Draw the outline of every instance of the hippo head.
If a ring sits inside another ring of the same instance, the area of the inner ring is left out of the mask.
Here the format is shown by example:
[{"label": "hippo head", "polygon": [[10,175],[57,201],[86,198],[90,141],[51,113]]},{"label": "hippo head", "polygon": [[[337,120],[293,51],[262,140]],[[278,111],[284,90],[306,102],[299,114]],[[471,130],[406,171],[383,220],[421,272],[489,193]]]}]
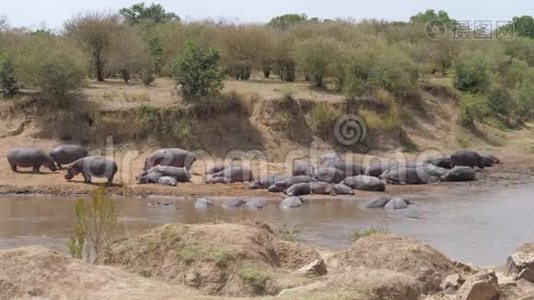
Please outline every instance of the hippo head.
[{"label": "hippo head", "polygon": [[70,180],[76,175],[80,173],[80,171],[77,166],[73,165],[73,166],[67,168],[67,172],[65,176],[66,181],[67,180]]},{"label": "hippo head", "polygon": [[51,170],[52,171],[56,171],[58,170],[57,166],[55,162],[52,158],[53,157],[48,157],[44,160],[43,165],[45,166]]}]

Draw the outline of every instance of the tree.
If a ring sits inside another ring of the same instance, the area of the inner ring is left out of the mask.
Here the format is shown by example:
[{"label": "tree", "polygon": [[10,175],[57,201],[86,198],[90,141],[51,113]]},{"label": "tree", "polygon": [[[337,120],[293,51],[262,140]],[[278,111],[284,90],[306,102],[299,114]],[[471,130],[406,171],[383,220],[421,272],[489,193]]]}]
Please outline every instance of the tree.
[{"label": "tree", "polygon": [[0,32],[1,32],[8,29],[9,28],[9,24],[6,16],[0,16]]},{"label": "tree", "polygon": [[307,21],[309,17],[305,14],[285,14],[283,15],[272,18],[268,24],[268,25],[282,29],[287,29],[292,26],[301,22]]},{"label": "tree", "polygon": [[144,23],[156,23],[179,22],[181,19],[174,13],[169,13],[164,9],[162,5],[153,3],[147,7],[144,2],[142,3],[135,4],[128,8],[122,8],[119,12],[124,18],[128,22],[133,24]]},{"label": "tree", "polygon": [[149,75],[154,71],[153,64],[150,54],[150,50],[137,29],[133,27],[122,25],[119,33],[110,50],[109,58],[109,62],[106,70],[114,74],[120,74],[121,78],[127,83],[131,79],[132,75],[138,74],[140,75],[144,74]]},{"label": "tree", "polygon": [[297,42],[295,46],[294,53],[296,64],[301,68],[304,73],[311,77],[313,86],[318,87],[323,87],[323,78],[327,75],[329,68],[338,58],[339,47],[339,42],[333,39],[324,37],[316,37]]},{"label": "tree", "polygon": [[449,17],[448,13],[442,10],[440,10],[436,13],[434,9],[429,9],[424,12],[421,12],[411,17],[410,20],[411,23],[415,23],[426,24],[431,21],[438,20],[442,22],[443,24],[448,25],[450,25],[455,21]]},{"label": "tree", "polygon": [[513,31],[515,35],[526,37],[534,38],[534,18],[531,16],[525,16],[527,15],[519,17],[514,17],[512,22],[513,26]]},{"label": "tree", "polygon": [[104,73],[107,55],[108,55],[119,28],[119,17],[116,15],[112,15],[104,13],[100,13],[96,12],[78,16],[65,23],[65,28],[68,34],[70,35],[84,46],[88,53],[89,51],[96,78],[99,82],[104,80]]},{"label": "tree", "polygon": [[483,92],[486,90],[490,83],[488,71],[488,65],[486,61],[480,57],[473,55],[473,57],[465,57],[455,62],[454,67],[455,74],[454,75],[454,86],[461,91],[478,92]]},{"label": "tree", "polygon": [[197,43],[189,42],[184,51],[176,60],[171,73],[176,83],[181,85],[184,97],[188,100],[212,96],[219,94],[223,87],[223,82],[224,76],[220,70],[219,65],[220,55],[218,51],[211,48],[207,50],[202,49]]}]

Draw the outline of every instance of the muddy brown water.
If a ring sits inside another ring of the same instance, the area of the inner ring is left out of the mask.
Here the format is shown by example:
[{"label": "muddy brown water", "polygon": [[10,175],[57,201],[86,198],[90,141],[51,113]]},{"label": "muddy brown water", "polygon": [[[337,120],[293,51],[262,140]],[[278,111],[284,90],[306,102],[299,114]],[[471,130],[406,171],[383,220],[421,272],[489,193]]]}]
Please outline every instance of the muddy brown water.
[{"label": "muddy brown water", "polygon": [[[469,190],[451,188],[447,193],[408,195],[415,203],[408,210],[388,211],[381,209],[366,209],[365,204],[370,198],[353,197],[339,198],[309,198],[303,206],[295,209],[280,209],[276,202],[270,202],[264,209],[232,208],[223,208],[219,202],[205,211],[195,210],[194,199],[164,199],[156,197],[148,199],[114,199],[120,214],[120,234],[128,236],[153,227],[172,222],[198,223],[211,221],[215,219],[265,221],[276,225],[287,224],[301,229],[297,239],[303,242],[322,247],[339,249],[349,247],[352,234],[356,228],[381,227],[392,233],[410,236],[428,243],[454,259],[479,265],[498,265],[504,263],[506,257],[524,242],[534,241],[534,184],[473,192]],[[42,196],[0,196],[0,248],[10,248],[20,246],[38,244],[66,252],[66,243],[74,221],[73,208],[76,198]],[[153,201],[169,202],[168,206],[148,206]]]}]

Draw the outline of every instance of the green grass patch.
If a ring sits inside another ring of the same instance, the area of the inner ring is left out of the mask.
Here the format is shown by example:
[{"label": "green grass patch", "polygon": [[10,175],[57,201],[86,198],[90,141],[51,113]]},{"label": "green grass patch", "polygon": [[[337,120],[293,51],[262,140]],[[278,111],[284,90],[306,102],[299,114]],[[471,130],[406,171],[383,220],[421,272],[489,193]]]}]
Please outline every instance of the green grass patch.
[{"label": "green grass patch", "polygon": [[198,261],[210,261],[214,262],[219,266],[226,266],[235,259],[231,252],[219,246],[210,245],[195,243],[189,244],[183,244],[177,249],[176,256],[178,260],[183,262],[187,264],[191,264]]},{"label": "green grass patch", "polygon": [[376,234],[386,234],[389,232],[387,228],[381,227],[370,227],[366,228],[357,228],[353,233],[351,239],[354,242],[364,237],[369,236]]}]

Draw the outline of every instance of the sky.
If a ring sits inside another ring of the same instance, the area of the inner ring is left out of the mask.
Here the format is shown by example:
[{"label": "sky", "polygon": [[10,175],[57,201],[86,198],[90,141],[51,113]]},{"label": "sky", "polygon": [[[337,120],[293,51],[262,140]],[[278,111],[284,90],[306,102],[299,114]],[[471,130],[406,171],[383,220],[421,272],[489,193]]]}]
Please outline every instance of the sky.
[{"label": "sky", "polygon": [[[328,18],[346,18],[355,20],[370,19],[377,19],[393,21],[407,21],[412,15],[430,8],[437,10],[442,9],[448,12],[451,17],[458,20],[473,21],[477,20],[502,21],[509,21],[513,16],[534,15],[534,2],[530,0],[513,0],[505,1],[499,0],[471,1],[451,0],[447,1],[427,0],[410,1],[406,0],[320,0],[259,0],[156,0],[152,2],[161,4],[169,11],[175,12],[184,20],[197,20],[206,18],[246,23],[253,22],[267,22],[274,16],[289,13],[304,13],[311,17]],[[57,29],[61,28],[64,21],[81,12],[99,10],[115,12],[122,8],[144,1],[140,0],[129,1],[125,0],[0,0],[0,16],[5,15],[12,26],[17,27],[27,27],[33,29],[42,28],[44,23],[46,28]]]}]

